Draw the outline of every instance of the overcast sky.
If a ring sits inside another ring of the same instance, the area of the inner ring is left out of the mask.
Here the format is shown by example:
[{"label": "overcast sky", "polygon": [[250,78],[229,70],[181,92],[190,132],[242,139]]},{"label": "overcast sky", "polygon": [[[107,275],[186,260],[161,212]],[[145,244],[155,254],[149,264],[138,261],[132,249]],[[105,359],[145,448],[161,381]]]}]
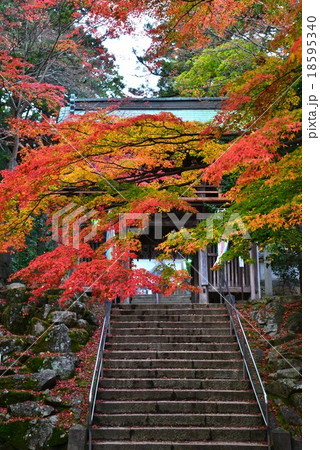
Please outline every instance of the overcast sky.
[{"label": "overcast sky", "polygon": [[[151,42],[150,38],[146,36],[143,30],[143,24],[139,23],[137,25],[135,34],[131,35],[124,35],[116,39],[109,39],[105,40],[105,44],[109,51],[115,55],[116,59],[116,63],[119,67],[119,73],[124,77],[124,81],[127,87],[137,88],[143,84],[147,87],[154,89],[156,88],[159,77],[151,74],[143,65],[139,63],[133,52],[133,48],[137,51],[138,55],[143,55],[144,51],[150,46]],[[126,88],[124,93],[129,94],[127,88]]]}]

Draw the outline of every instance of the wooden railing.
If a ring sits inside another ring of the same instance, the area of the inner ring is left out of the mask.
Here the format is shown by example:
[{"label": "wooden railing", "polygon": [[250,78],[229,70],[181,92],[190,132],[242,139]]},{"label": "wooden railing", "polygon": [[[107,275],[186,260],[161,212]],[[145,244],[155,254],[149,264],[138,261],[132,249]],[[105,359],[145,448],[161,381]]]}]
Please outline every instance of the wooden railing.
[{"label": "wooden railing", "polygon": [[[225,276],[228,281],[230,291],[234,293],[238,292],[242,292],[246,293],[250,292],[250,270],[248,264],[244,264],[244,267],[240,267],[239,258],[234,258],[233,260],[229,261],[224,264],[224,270]],[[209,291],[212,284],[213,288],[219,289],[220,284],[220,278],[219,271],[210,270],[213,266],[216,261],[218,256],[217,251],[217,246],[212,246],[208,248],[208,271]]]}]

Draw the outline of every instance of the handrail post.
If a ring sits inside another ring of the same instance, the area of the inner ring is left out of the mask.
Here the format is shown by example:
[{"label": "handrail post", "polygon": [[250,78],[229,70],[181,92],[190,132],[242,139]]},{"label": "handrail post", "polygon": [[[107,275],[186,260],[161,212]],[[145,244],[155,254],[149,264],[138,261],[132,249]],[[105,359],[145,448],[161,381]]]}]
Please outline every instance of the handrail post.
[{"label": "handrail post", "polygon": [[[268,442],[268,450],[271,450],[270,425],[269,421],[268,400],[255,360],[248,341],[238,312],[233,298],[230,292],[229,287],[222,270],[221,269],[220,278],[220,298],[223,298],[229,314],[230,322],[230,329],[234,331],[243,359],[243,378],[248,378],[251,384],[263,419],[266,427]],[[223,296],[222,282],[224,284],[227,292],[226,296]],[[260,397],[255,384],[255,382],[259,385],[261,390]],[[248,359],[250,361],[253,370],[251,370]],[[261,395],[263,396],[263,400],[261,399]],[[256,378],[254,382],[253,378]]]},{"label": "handrail post", "polygon": [[[243,365],[243,379],[246,379],[247,378],[247,374],[245,360],[245,356],[244,354]],[[244,352],[245,354],[245,350],[244,348]]]},{"label": "handrail post", "polygon": [[108,301],[106,307],[104,319],[101,329],[100,339],[95,363],[89,395],[89,404],[88,427],[88,444],[89,450],[93,449],[92,448],[92,429],[94,412],[95,408],[98,389],[99,381],[103,367],[103,354],[105,346],[107,336],[111,331],[111,323],[110,325],[112,302]]}]

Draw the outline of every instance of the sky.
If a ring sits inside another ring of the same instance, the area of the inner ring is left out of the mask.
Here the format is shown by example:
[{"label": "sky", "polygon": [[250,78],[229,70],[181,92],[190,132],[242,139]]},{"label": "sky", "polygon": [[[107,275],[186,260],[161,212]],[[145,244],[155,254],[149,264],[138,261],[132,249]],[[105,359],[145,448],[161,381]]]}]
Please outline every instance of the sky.
[{"label": "sky", "polygon": [[119,68],[119,72],[124,78],[124,82],[126,86],[125,94],[130,95],[128,91],[128,87],[137,88],[143,84],[152,89],[156,89],[159,77],[151,74],[137,59],[133,51],[134,48],[141,57],[144,52],[151,44],[151,40],[145,33],[143,29],[143,23],[136,23],[136,32],[131,35],[123,35],[116,39],[108,39],[104,41],[105,45],[111,53],[115,56],[117,64]]}]

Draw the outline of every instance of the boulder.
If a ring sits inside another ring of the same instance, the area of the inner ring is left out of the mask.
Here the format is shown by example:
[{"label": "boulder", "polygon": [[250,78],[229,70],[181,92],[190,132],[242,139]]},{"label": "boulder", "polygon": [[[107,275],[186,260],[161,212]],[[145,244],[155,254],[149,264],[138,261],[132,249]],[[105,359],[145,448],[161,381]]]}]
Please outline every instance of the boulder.
[{"label": "boulder", "polygon": [[76,352],[80,351],[83,346],[87,343],[90,337],[87,331],[82,329],[71,329],[70,332],[71,344],[71,348],[72,352]]},{"label": "boulder", "polygon": [[28,433],[26,437],[28,444],[28,449],[32,450],[36,450],[47,447],[53,434],[55,426],[55,422],[49,419],[43,419],[35,421],[29,426]]},{"label": "boulder", "polygon": [[301,367],[297,367],[297,369],[291,368],[278,370],[275,375],[276,375],[277,378],[285,378],[300,379],[301,377],[300,372],[301,374]]},{"label": "boulder", "polygon": [[20,303],[27,304],[30,298],[30,293],[25,287],[25,286],[19,283],[13,283],[9,285],[8,285],[4,291],[4,296],[6,299],[7,304],[10,305],[14,303]]},{"label": "boulder", "polygon": [[301,384],[297,383],[296,380],[290,379],[280,379],[266,383],[266,391],[271,394],[285,398],[289,398],[289,396],[295,392],[300,391],[302,387],[301,388]]},{"label": "boulder", "polygon": [[42,405],[38,402],[24,402],[22,403],[17,403],[8,407],[8,412],[14,417],[45,417],[50,416],[54,411],[54,407],[46,405]]},{"label": "boulder", "polygon": [[50,313],[52,308],[51,307],[49,304],[46,304],[45,306],[44,304],[43,311],[42,315],[45,320],[46,320]]},{"label": "boulder", "polygon": [[97,327],[99,326],[99,322],[95,313],[89,310],[87,310],[83,318],[91,325],[95,325],[93,326]]},{"label": "boulder", "polygon": [[87,321],[83,319],[79,319],[77,322],[77,326],[75,327],[82,329],[84,329],[90,333],[92,330],[92,325],[90,325]]},{"label": "boulder", "polygon": [[32,376],[38,381],[37,388],[40,391],[53,388],[56,384],[57,380],[57,373],[53,370],[49,369],[45,369],[36,374]]},{"label": "boulder", "polygon": [[63,403],[63,401],[61,397],[57,396],[49,396],[45,398],[45,403],[54,407],[58,407],[62,405]]},{"label": "boulder", "polygon": [[68,440],[68,436],[65,429],[58,426],[58,418],[54,416],[43,418],[27,420],[17,420],[2,423],[0,427],[0,432],[1,448],[11,449],[32,450],[36,450],[48,448],[65,448]]},{"label": "boulder", "polygon": [[295,333],[302,333],[302,314],[301,310],[291,313],[287,318],[285,326],[291,331]]},{"label": "boulder", "polygon": [[288,406],[284,405],[285,406],[281,406],[280,409],[283,419],[287,424],[294,425],[301,425],[302,423],[301,419],[301,415],[296,411],[292,408]]},{"label": "boulder", "polygon": [[80,301],[78,300],[77,300],[73,302],[69,309],[69,311],[76,313],[77,318],[80,319],[84,317],[87,311],[86,305]]},{"label": "boulder", "polygon": [[15,283],[11,283],[6,286],[7,291],[8,290],[17,289],[25,289],[26,287],[23,283],[13,282]]},{"label": "boulder", "polygon": [[281,347],[275,347],[275,348],[268,352],[267,363],[270,369],[272,369],[276,371],[284,369],[288,369],[289,364],[288,363],[288,362],[294,366],[296,366],[297,365],[295,361],[289,358],[287,354],[285,355],[286,359],[283,358],[279,355],[283,355],[283,351]]},{"label": "boulder", "polygon": [[78,364],[79,360],[77,356],[72,353],[68,353],[60,355],[44,357],[42,356],[38,356],[29,358],[26,364],[26,366],[30,371],[35,372],[45,369],[50,369],[55,371],[59,377],[59,378],[64,380],[70,378],[74,375],[75,368]]},{"label": "boulder", "polygon": [[14,352],[19,352],[26,348],[27,344],[26,340],[22,338],[11,337],[7,337],[3,339],[0,339],[0,353],[3,355],[9,355]]},{"label": "boulder", "polygon": [[14,334],[27,334],[30,324],[30,322],[34,312],[34,308],[29,305],[20,303],[14,303],[8,305],[4,310],[2,316],[2,321],[5,328]]},{"label": "boulder", "polygon": [[272,345],[276,346],[285,343],[289,342],[297,338],[296,334],[290,331],[286,335],[278,337],[277,336],[273,339],[271,341]]},{"label": "boulder", "polygon": [[277,333],[283,317],[284,311],[281,301],[277,299],[274,299],[261,307],[261,305],[257,305],[251,315],[253,319],[257,321],[258,324],[264,331],[274,337]]},{"label": "boulder", "polygon": [[59,375],[60,379],[64,380],[70,378],[74,375],[75,368],[79,361],[78,357],[72,353],[68,354],[62,355],[61,356],[51,357],[44,358],[43,365],[44,368],[48,368],[53,370]]},{"label": "boulder", "polygon": [[0,396],[0,406],[3,407],[7,407],[10,405],[27,401],[32,400],[34,400],[35,396],[30,392],[26,391],[22,391],[8,390],[6,389],[1,391]]},{"label": "boulder", "polygon": [[302,393],[295,393],[290,396],[290,404],[291,402],[293,406],[299,410],[302,411]]},{"label": "boulder", "polygon": [[38,318],[34,317],[31,319],[30,328],[30,333],[35,336],[39,336],[45,332],[49,325],[48,323]]},{"label": "boulder", "polygon": [[77,316],[75,312],[67,311],[53,311],[48,317],[48,321],[49,319],[51,323],[58,324],[64,324],[69,327],[75,326],[77,321]]},{"label": "boulder", "polygon": [[55,325],[52,329],[48,330],[38,343],[33,348],[34,352],[44,352],[46,351],[62,353],[69,353],[71,350],[71,344],[70,333],[68,327],[64,324],[58,324],[60,325]]},{"label": "boulder", "polygon": [[0,389],[15,390],[34,390],[37,386],[37,380],[35,380],[33,376],[29,376],[21,374],[16,374],[18,375],[1,376],[0,379]]}]

